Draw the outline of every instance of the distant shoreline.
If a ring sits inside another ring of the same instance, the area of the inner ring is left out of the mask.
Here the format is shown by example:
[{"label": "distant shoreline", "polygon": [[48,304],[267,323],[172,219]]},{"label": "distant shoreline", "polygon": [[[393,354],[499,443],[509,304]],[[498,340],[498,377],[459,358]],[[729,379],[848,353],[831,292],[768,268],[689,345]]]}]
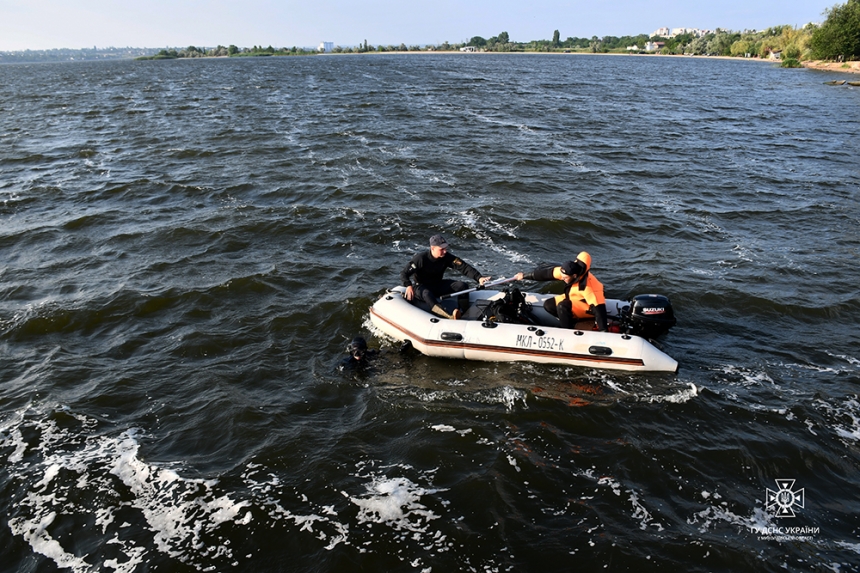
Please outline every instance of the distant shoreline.
[{"label": "distant shoreline", "polygon": [[[379,52],[351,53],[331,53],[319,54],[323,56],[393,54],[413,55],[452,54],[467,56],[498,55],[517,55],[521,56],[538,55],[569,56],[621,56],[644,57],[700,59],[754,62],[766,63],[780,65],[780,60],[754,57],[749,58],[730,56],[716,56],[646,53],[629,53],[607,52],[600,53],[586,52],[472,52],[465,53],[455,50],[439,51]],[[823,71],[850,73],[860,73],[860,61],[840,62],[830,62],[818,60],[801,61],[802,68]]]},{"label": "distant shoreline", "polygon": [[[429,55],[442,54],[469,57],[492,55],[532,56],[536,55],[553,56],[619,56],[673,58],[711,59],[739,61],[752,61],[779,65],[781,61],[766,58],[750,57],[669,54],[572,51],[568,52],[556,51],[551,52],[533,51],[500,52],[492,51],[464,52],[457,50],[412,50],[410,51],[388,51],[308,53],[300,54],[250,54],[241,57],[272,57],[331,56],[390,55]],[[49,63],[101,61],[145,60],[154,61],[169,60],[226,59],[237,56],[212,56],[161,58],[151,56],[117,57],[95,59],[59,60],[8,62],[0,60],[0,64],[31,63]],[[860,74],[860,61],[836,62],[817,60],[800,61],[802,68],[820,71]]]},{"label": "distant shoreline", "polygon": [[850,73],[860,73],[860,61],[840,62],[829,62],[817,60],[815,61],[806,61],[801,63],[804,68],[823,71]]}]

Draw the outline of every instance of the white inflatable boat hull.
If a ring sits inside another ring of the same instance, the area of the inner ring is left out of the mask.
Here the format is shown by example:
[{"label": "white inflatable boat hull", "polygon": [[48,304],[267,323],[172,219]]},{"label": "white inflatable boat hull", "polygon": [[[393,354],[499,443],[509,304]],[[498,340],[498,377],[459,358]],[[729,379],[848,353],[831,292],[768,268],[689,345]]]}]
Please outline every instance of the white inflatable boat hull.
[{"label": "white inflatable boat hull", "polygon": [[[629,371],[678,372],[678,363],[642,337],[587,330],[573,330],[556,327],[508,323],[487,323],[480,320],[451,320],[436,316],[403,299],[404,287],[396,287],[385,294],[371,307],[370,314],[373,325],[387,335],[399,341],[410,341],[414,348],[428,356],[498,362],[523,361]],[[552,295],[524,293],[533,313],[549,315],[543,310],[543,300]],[[504,293],[488,290],[479,290],[470,294],[471,301],[503,297]],[[607,300],[608,314],[613,317],[626,301]]]}]

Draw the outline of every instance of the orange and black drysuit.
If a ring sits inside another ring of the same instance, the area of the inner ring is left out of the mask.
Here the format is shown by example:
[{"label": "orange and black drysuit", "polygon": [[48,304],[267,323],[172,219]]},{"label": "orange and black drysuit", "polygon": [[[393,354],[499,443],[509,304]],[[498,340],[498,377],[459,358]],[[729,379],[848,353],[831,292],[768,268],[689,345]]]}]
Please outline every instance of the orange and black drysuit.
[{"label": "orange and black drysuit", "polygon": [[578,320],[594,318],[600,331],[607,331],[607,317],[603,284],[590,272],[591,264],[591,256],[586,252],[581,252],[575,261],[569,261],[560,266],[539,268],[529,273],[524,273],[523,278],[537,281],[564,280],[566,274],[574,279],[566,285],[563,293],[547,300],[544,304],[545,310],[559,319],[562,328],[574,328]]}]

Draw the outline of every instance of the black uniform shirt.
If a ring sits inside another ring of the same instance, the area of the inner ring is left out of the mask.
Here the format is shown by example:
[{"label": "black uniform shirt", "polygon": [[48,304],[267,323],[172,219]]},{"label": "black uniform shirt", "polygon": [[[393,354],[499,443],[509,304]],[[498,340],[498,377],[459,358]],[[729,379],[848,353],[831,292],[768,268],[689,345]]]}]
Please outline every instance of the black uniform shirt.
[{"label": "black uniform shirt", "polygon": [[440,285],[443,279],[444,273],[447,268],[453,268],[474,281],[479,281],[481,273],[458,257],[447,251],[443,257],[437,259],[432,257],[431,252],[427,250],[415,255],[401,273],[402,285],[406,287],[412,285],[413,277],[416,284],[420,284],[432,289]]}]

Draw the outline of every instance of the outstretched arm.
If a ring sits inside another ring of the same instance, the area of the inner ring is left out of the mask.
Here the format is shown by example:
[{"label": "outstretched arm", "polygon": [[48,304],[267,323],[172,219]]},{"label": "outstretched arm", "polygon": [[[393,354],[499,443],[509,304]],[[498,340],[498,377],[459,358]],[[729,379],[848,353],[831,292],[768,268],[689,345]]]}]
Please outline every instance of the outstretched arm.
[{"label": "outstretched arm", "polygon": [[543,281],[556,280],[554,273],[554,267],[540,267],[526,273],[520,272],[514,277],[518,280],[528,280]]}]

